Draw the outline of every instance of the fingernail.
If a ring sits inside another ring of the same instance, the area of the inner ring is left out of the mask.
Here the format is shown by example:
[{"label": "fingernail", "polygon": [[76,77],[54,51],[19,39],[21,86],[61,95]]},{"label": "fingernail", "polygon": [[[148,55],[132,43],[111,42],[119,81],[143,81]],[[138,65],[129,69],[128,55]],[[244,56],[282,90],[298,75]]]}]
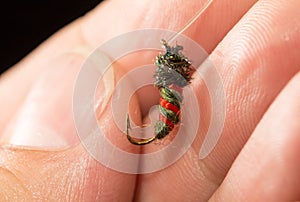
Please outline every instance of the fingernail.
[{"label": "fingernail", "polygon": [[[80,71],[84,61],[89,52],[88,48],[82,47],[62,56],[55,61],[48,65],[47,70],[44,72],[33,86],[19,111],[12,120],[0,140],[0,143],[5,144],[34,147],[53,148],[61,148],[74,145],[80,142],[77,134],[76,127],[73,120],[73,114],[72,107],[74,86],[76,83],[77,76]],[[97,104],[105,102],[106,95],[102,95]],[[105,56],[99,55],[99,60]],[[107,88],[111,87],[108,84]]]}]

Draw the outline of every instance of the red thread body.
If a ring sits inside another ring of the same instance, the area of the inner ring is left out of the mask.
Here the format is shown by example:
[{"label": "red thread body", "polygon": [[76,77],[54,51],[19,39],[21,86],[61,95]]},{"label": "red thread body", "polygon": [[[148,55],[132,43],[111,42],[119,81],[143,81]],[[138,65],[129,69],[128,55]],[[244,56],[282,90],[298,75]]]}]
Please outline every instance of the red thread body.
[{"label": "red thread body", "polygon": [[160,115],[160,120],[165,123],[169,126],[170,131],[172,131],[174,127],[174,123],[170,120],[165,117],[161,114]]}]

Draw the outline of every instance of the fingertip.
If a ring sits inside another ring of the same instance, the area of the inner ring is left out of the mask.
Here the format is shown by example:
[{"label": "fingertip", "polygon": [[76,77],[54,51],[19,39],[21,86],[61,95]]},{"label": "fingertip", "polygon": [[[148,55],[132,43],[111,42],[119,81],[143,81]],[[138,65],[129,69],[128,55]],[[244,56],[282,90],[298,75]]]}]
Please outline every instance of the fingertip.
[{"label": "fingertip", "polygon": [[254,201],[258,200],[267,201],[290,201],[299,200],[300,174],[299,175],[300,165],[299,161],[300,143],[300,138],[299,134],[300,130],[300,105],[299,101],[300,81],[300,73],[298,72],[282,91],[272,104],[260,122],[245,146],[237,158],[224,181],[211,200],[226,201],[230,200],[242,201],[247,200]]}]

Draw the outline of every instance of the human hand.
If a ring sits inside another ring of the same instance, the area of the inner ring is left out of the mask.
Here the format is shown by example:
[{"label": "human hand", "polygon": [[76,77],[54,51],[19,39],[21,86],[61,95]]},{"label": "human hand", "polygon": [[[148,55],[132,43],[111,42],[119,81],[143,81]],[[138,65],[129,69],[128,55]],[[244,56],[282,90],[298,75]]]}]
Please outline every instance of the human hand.
[{"label": "human hand", "polygon": [[[214,151],[204,160],[198,160],[198,149],[205,131],[200,131],[195,142],[183,157],[171,166],[158,172],[139,176],[121,173],[109,169],[92,158],[79,142],[72,116],[72,100],[73,86],[78,72],[87,54],[104,41],[118,34],[140,28],[158,27],[178,31],[197,11],[201,5],[195,1],[187,3],[179,0],[174,3],[157,1],[113,1],[105,2],[87,15],[57,33],[26,58],[1,77],[0,86],[1,106],[0,129],[2,147],[0,151],[0,199],[5,200],[26,200],[121,201],[210,201],[276,201],[297,200],[300,196],[300,182],[298,157],[300,140],[299,103],[300,78],[298,73],[300,66],[299,50],[300,44],[299,32],[300,27],[298,9],[300,0],[281,1],[263,0],[258,2],[251,0],[237,0],[215,1],[196,22],[186,34],[198,43],[211,54],[210,59],[215,65],[221,76],[226,93],[226,118],[223,133]],[[115,128],[110,113],[110,105],[105,109],[98,121],[109,123],[104,128],[112,138],[117,137],[116,144],[132,152],[137,152],[138,148],[126,142],[126,136]],[[131,103],[132,110],[136,111],[136,121],[142,121],[141,110],[136,96]],[[205,88],[199,79],[195,78],[192,84],[201,97],[205,97]],[[117,79],[129,69],[114,68]],[[158,146],[150,145],[144,148],[145,153]],[[167,19],[161,15],[166,12]]]}]

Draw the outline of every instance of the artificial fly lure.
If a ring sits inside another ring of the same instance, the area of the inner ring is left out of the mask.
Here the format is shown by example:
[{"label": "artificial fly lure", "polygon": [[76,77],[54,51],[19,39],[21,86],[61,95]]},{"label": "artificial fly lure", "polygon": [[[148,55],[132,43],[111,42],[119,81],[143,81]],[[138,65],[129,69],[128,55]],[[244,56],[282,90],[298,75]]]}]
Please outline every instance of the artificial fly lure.
[{"label": "artificial fly lure", "polygon": [[132,144],[139,145],[144,145],[149,143],[157,139],[161,139],[168,135],[173,129],[175,125],[179,122],[180,118],[180,112],[181,106],[183,99],[182,93],[182,89],[186,86],[190,84],[191,77],[193,73],[193,69],[190,62],[188,58],[184,56],[181,52],[183,50],[183,46],[176,45],[175,47],[170,47],[165,40],[161,40],[165,50],[165,54],[160,54],[156,57],[155,64],[157,67],[154,77],[155,77],[154,86],[158,88],[161,97],[159,104],[159,121],[157,121],[155,125],[154,136],[148,139],[144,139],[139,141],[130,136],[129,132],[130,126],[130,121],[128,116],[127,119],[127,138]]},{"label": "artificial fly lure", "polygon": [[195,14],[179,32],[174,35],[168,41],[164,40],[160,40],[165,49],[165,54],[159,54],[156,58],[155,64],[157,67],[154,77],[155,77],[154,86],[157,87],[160,93],[159,112],[160,114],[159,119],[156,123],[154,129],[154,134],[151,138],[147,139],[138,140],[134,138],[129,134],[129,130],[131,129],[130,124],[129,116],[127,116],[127,127],[126,131],[127,137],[130,143],[137,145],[144,145],[149,143],[157,139],[161,139],[168,135],[173,129],[175,125],[179,122],[180,118],[180,111],[183,99],[182,92],[184,87],[190,84],[192,73],[193,75],[193,68],[191,67],[191,63],[188,58],[181,53],[183,46],[177,45],[175,47],[171,47],[168,43],[169,43],[175,39],[189,28],[201,15],[209,6],[214,0],[207,0],[203,5],[199,11]]}]

